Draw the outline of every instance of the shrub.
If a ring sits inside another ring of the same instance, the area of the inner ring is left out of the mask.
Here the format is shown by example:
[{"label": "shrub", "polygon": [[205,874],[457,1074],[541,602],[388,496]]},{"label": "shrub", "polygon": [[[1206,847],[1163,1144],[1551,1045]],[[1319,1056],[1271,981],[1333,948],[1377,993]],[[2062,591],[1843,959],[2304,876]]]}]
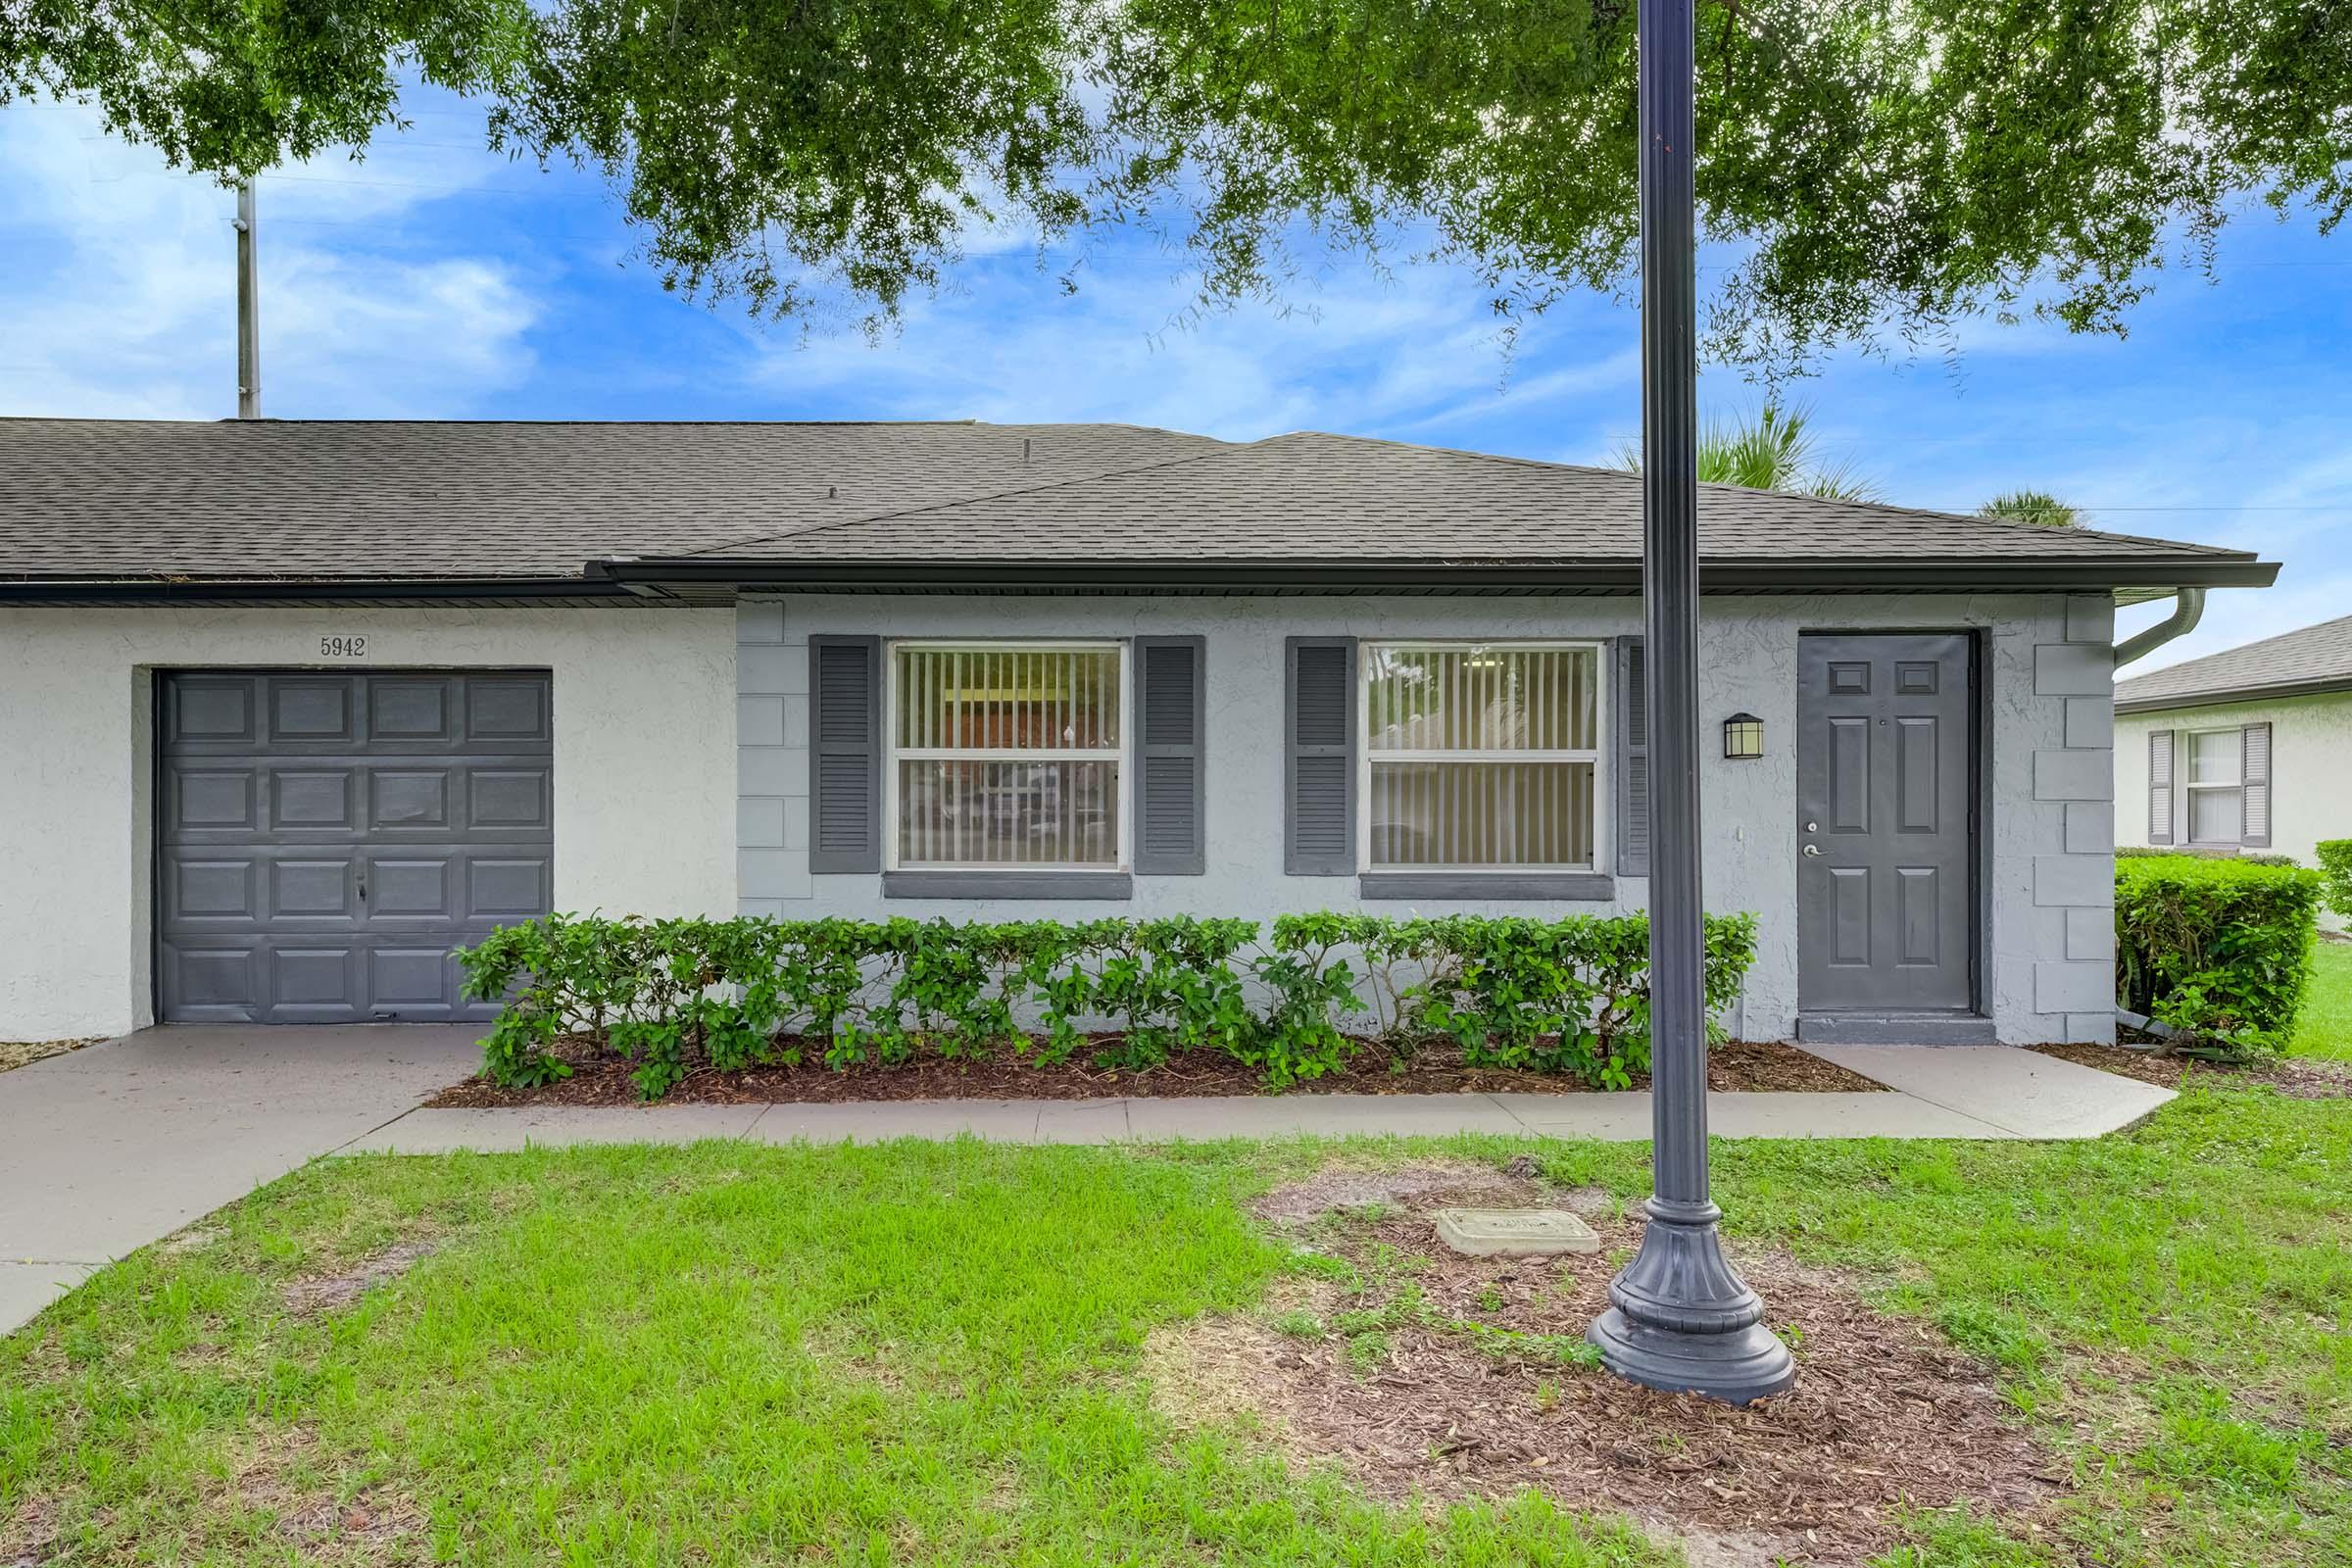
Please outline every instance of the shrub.
[{"label": "shrub", "polygon": [[2315,851],[2323,885],[2323,898],[2327,906],[2339,916],[2352,920],[2352,838],[2319,842]]},{"label": "shrub", "polygon": [[2162,856],[2120,859],[2116,868],[2117,979],[2121,1003],[2188,1034],[2192,1047],[2239,1058],[2276,1052],[2291,1034],[2310,972],[2321,878],[2311,870],[2240,860]]},{"label": "shrub", "polygon": [[[1184,1052],[1214,1051],[1256,1069],[1277,1089],[1341,1070],[1367,1040],[1345,1025],[1371,1011],[1371,1034],[1396,1051],[1434,1035],[1454,1041],[1470,1063],[1570,1072],[1617,1089],[1648,1065],[1647,924],[1643,917],[1391,919],[1372,915],[1320,913],[1278,917],[1266,939],[1254,921],[1191,917],[954,924],[944,920],[650,920],[554,915],[504,928],[460,955],[468,997],[505,1002],[484,1042],[484,1072],[500,1084],[536,1088],[571,1072],[559,1048],[573,1038],[631,1062],[640,1094],[657,1100],[678,1084],[696,1055],[724,1071],[774,1061],[798,1066],[806,1047],[833,1067],[901,1063],[920,1054],[979,1059],[1008,1049],[1058,1062],[1090,1049],[1100,1065],[1146,1069]],[[1710,1011],[1730,1004],[1754,955],[1753,916],[1709,917],[1705,989]],[[1086,1019],[1116,1020],[1119,1031],[1089,1040]]]}]

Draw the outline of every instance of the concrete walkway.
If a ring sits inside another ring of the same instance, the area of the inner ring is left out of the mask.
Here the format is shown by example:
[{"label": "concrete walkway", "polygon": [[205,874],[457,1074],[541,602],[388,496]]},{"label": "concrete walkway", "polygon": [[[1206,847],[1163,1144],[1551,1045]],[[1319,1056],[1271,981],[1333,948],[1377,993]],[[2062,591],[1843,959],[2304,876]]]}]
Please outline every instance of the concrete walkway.
[{"label": "concrete walkway", "polygon": [[[1352,1134],[1425,1136],[1470,1133],[1636,1141],[1650,1136],[1648,1094],[1353,1095],[1050,1101],[947,1100],[839,1103],[415,1110],[356,1141],[349,1151],[422,1153],[636,1142],[680,1143],[710,1139],[814,1143],[972,1136],[1022,1143],[1074,1144]],[[2169,1090],[2007,1047],[1820,1047],[1814,1053],[1891,1087],[1888,1093],[1718,1093],[1709,1095],[1711,1131],[1739,1138],[2065,1139],[2093,1137],[2134,1124],[2172,1097]]]},{"label": "concrete walkway", "polygon": [[185,1026],[150,1030],[0,1074],[0,1334],[9,1331],[99,1267],[396,1118],[479,1064],[478,1029],[404,1026],[260,1029]]},{"label": "concrete walkway", "polygon": [[[186,1026],[153,1030],[0,1074],[0,1334],[10,1331],[104,1263],[161,1238],[311,1159],[339,1152],[439,1152],[716,1138],[774,1143],[976,1136],[1018,1143],[1085,1144],[1291,1136],[1495,1134],[1629,1141],[1649,1136],[1649,1097],[1627,1094],[1253,1097],[1073,1102],[976,1101],[474,1110],[422,1109],[417,1102],[476,1067],[478,1029],[407,1026],[260,1029]],[[1724,1137],[2039,1139],[2094,1137],[2133,1124],[2172,1097],[2155,1087],[2012,1048],[1816,1047],[1816,1054],[1891,1086],[1889,1094],[1711,1094],[1711,1129]]]}]

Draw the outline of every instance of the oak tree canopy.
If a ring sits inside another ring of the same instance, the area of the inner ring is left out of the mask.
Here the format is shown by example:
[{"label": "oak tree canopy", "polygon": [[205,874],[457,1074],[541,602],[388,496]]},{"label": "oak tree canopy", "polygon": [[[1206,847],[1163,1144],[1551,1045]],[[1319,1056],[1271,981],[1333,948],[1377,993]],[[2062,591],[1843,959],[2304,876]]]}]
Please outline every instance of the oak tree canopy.
[{"label": "oak tree canopy", "polygon": [[[112,130],[227,181],[396,127],[403,82],[420,78],[487,103],[494,141],[530,159],[573,160],[609,174],[650,259],[672,287],[788,317],[832,298],[880,322],[947,274],[976,223],[1008,222],[1054,242],[1125,220],[1156,223],[1192,256],[1204,302],[1282,290],[1300,235],[1377,257],[1437,256],[1475,267],[1503,315],[1532,314],[1570,289],[1626,290],[1637,254],[1634,0],[0,0],[0,102],[26,95],[94,99]],[[1706,279],[1708,353],[1731,364],[1784,368],[1841,344],[1936,353],[1973,314],[2043,314],[2081,331],[2115,333],[2167,268],[2207,266],[2224,223],[2267,208],[2335,226],[2352,203],[2352,0],[1698,0],[1696,188],[1703,231],[1733,262]]]}]

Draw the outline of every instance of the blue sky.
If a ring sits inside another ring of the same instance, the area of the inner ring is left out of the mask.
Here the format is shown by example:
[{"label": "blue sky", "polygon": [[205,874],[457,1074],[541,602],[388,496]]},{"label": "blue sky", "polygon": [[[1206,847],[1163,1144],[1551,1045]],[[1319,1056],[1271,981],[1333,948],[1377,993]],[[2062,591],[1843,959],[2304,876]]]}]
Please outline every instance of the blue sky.
[{"label": "blue sky", "polygon": [[[263,181],[264,412],[281,417],[369,416],[1107,419],[1166,425],[1243,439],[1312,427],[1570,462],[1602,462],[1638,421],[1635,314],[1604,298],[1576,299],[1527,327],[1506,357],[1474,277],[1446,268],[1336,265],[1272,307],[1197,318],[1180,263],[1145,236],[1109,236],[1091,244],[1072,297],[1017,239],[978,247],[948,296],[921,302],[878,344],[854,332],[768,325],[664,294],[596,177],[513,164],[482,151],[478,111],[420,94],[412,130],[355,164],[332,158]],[[2286,564],[2276,589],[2215,595],[2203,627],[2145,667],[2352,612],[2352,236],[2322,240],[2310,222],[2254,213],[2227,232],[2218,286],[2184,270],[2167,280],[2120,343],[2037,325],[1972,327],[1956,366],[1841,359],[1799,389],[1826,440],[1902,504],[1968,511],[1997,490],[2031,484],[2075,500],[2110,529],[2255,548]],[[0,112],[0,414],[217,418],[234,410],[232,196],[103,135],[91,113],[23,104]],[[1730,413],[1758,398],[1736,374],[1709,373],[1702,400]]]}]

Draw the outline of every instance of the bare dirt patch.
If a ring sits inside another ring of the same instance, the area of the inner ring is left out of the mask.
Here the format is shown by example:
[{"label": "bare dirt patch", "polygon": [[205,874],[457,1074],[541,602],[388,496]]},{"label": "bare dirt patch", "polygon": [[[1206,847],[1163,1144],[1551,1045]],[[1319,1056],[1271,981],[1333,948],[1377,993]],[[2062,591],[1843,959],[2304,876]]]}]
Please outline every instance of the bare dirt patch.
[{"label": "bare dirt patch", "polygon": [[[1957,1353],[1926,1325],[1869,1307],[1857,1281],[1773,1251],[1742,1251],[1738,1262],[1768,1302],[1768,1321],[1794,1342],[1800,1372],[1797,1389],[1743,1410],[1636,1388],[1580,1363],[1578,1347],[1619,1260],[1640,1243],[1641,1215],[1592,1212],[1602,1255],[1527,1261],[1458,1257],[1437,1244],[1427,1211],[1456,1203],[1561,1200],[1533,1180],[1471,1166],[1461,1186],[1426,1186],[1427,1166],[1370,1208],[1283,1223],[1310,1249],[1346,1262],[1351,1278],[1294,1280],[1256,1311],[1203,1320],[1155,1337],[1145,1358],[1155,1399],[1174,1419],[1201,1424],[1246,1411],[1272,1442],[1300,1460],[1336,1462],[1365,1489],[1385,1497],[1504,1495],[1532,1485],[1573,1508],[1632,1515],[1653,1532],[1681,1537],[1695,1563],[1854,1565],[1897,1542],[1903,1506],[1941,1507],[1962,1499],[1995,1515],[2027,1515],[2057,1496],[2065,1482],[2051,1454],[2003,1408],[1991,1369]],[[1319,1178],[1345,1201],[1367,1190],[1361,1171]],[[1278,1213],[1295,1214],[1310,1198],[1307,1183],[1271,1196]]]},{"label": "bare dirt patch", "polygon": [[2289,1098],[2311,1100],[2352,1098],[2352,1063],[2286,1056],[2242,1066],[2215,1062],[2198,1057],[2121,1046],[2082,1045],[2047,1045],[2032,1048],[2046,1054],[2171,1089],[2269,1087]]},{"label": "bare dirt patch", "polygon": [[55,1504],[46,1497],[35,1494],[26,1496],[4,1518],[0,1518],[0,1568],[36,1568],[50,1559],[59,1540]]},{"label": "bare dirt patch", "polygon": [[338,1497],[332,1485],[310,1473],[318,1470],[318,1440],[311,1428],[301,1426],[268,1431],[255,1440],[228,1481],[222,1500],[242,1510],[270,1514],[274,1535],[298,1547],[304,1562],[371,1564],[419,1558],[425,1514],[412,1497],[390,1486],[366,1486],[347,1497]]},{"label": "bare dirt patch", "polygon": [[100,1043],[108,1037],[101,1036],[40,1041],[17,1042],[0,1041],[0,1073]]},{"label": "bare dirt patch", "polygon": [[[801,1066],[770,1065],[723,1073],[697,1062],[664,1099],[675,1103],[792,1103],[954,1099],[1039,1099],[1064,1101],[1135,1097],[1249,1096],[1270,1093],[1258,1073],[1228,1059],[1196,1054],[1144,1072],[1101,1068],[1082,1058],[1048,1066],[1027,1055],[953,1060],[928,1056],[895,1066],[860,1064],[837,1070],[822,1064],[821,1048],[803,1042]],[[1457,1054],[1435,1045],[1400,1060],[1369,1048],[1339,1073],[1294,1085],[1290,1094],[1586,1093],[1599,1087],[1574,1077],[1464,1065]],[[573,1042],[560,1051],[575,1069],[570,1077],[536,1089],[505,1089],[477,1077],[450,1087],[426,1102],[433,1107],[471,1108],[544,1104],[623,1105],[641,1102],[630,1064]],[[1783,1043],[1730,1042],[1713,1048],[1708,1056],[1709,1088],[1728,1092],[1885,1092],[1885,1086]],[[1633,1089],[1647,1088],[1647,1075],[1635,1075]]]},{"label": "bare dirt patch", "polygon": [[307,1276],[288,1283],[281,1293],[286,1307],[297,1314],[311,1314],[347,1308],[368,1291],[400,1276],[436,1250],[432,1243],[399,1243],[365,1257],[349,1269],[337,1273]]}]

